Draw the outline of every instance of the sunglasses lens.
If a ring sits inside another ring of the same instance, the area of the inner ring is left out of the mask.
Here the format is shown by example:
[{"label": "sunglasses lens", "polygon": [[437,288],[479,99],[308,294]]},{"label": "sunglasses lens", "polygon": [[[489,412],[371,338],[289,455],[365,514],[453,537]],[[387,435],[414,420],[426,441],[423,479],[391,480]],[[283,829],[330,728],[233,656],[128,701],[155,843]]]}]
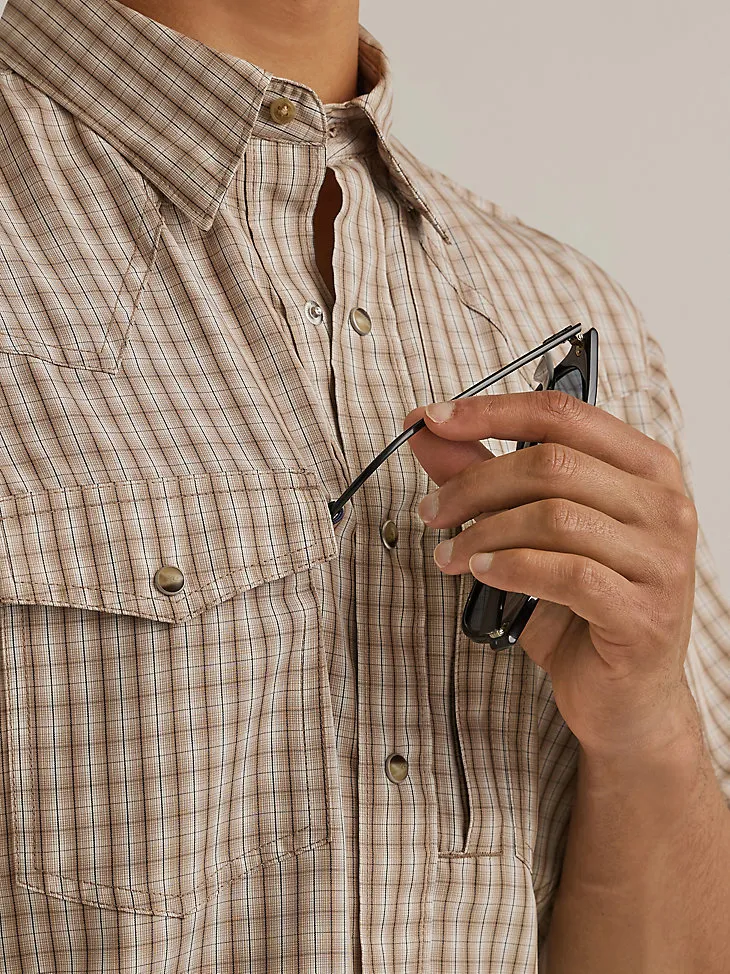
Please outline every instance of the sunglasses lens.
[{"label": "sunglasses lens", "polygon": [[501,629],[505,631],[511,628],[516,617],[524,605],[527,598],[525,594],[506,593],[475,580],[465,607],[463,622],[465,633],[476,641],[484,642],[487,635]]},{"label": "sunglasses lens", "polygon": [[[501,591],[475,580],[463,611],[462,630],[468,637],[479,643],[489,642],[495,649],[507,648],[518,640],[539,600],[526,594]],[[539,383],[539,388],[557,389],[585,402],[595,403],[595,388],[591,392],[589,374],[596,385],[595,362],[591,373],[590,349],[597,350],[597,339],[594,333],[590,340],[585,343],[586,354],[578,366],[572,365],[580,352],[569,355],[570,363],[553,366],[548,354],[545,354],[535,373],[534,381]],[[520,442],[516,445],[518,450],[538,443]]]},{"label": "sunglasses lens", "polygon": [[565,392],[579,399],[585,399],[584,388],[584,379],[581,370],[577,368],[572,368],[553,383],[551,387]]},{"label": "sunglasses lens", "polygon": [[513,593],[506,593],[504,608],[502,615],[502,619],[500,628],[507,629],[511,627],[514,620],[520,610],[523,606],[527,596],[523,594]]}]

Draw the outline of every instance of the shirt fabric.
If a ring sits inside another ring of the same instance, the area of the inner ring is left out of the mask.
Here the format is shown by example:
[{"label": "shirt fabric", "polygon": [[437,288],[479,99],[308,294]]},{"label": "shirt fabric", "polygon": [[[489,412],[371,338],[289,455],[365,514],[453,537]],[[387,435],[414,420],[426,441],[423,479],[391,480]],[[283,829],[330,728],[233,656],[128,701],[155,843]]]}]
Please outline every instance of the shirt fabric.
[{"label": "shirt fabric", "polygon": [[[570,324],[596,328],[600,337],[598,405],[677,452],[692,497],[680,410],[660,346],[624,289],[593,261],[418,160],[391,132],[392,81],[384,48],[360,26],[360,94],[345,104],[324,105],[312,89],[205,46],[112,0],[9,0],[0,23],[0,630],[1,638],[0,971],[15,974],[230,974],[535,974],[558,883],[576,777],[577,743],[556,709],[549,678],[521,649],[496,652],[467,639],[459,622],[473,576],[444,576],[433,562],[434,545],[458,531],[428,529],[417,516],[417,504],[434,485],[405,445],[358,492],[335,527],[326,507],[400,430],[412,407],[451,398]],[[719,781],[730,801],[730,614],[700,528],[695,611],[686,668]],[[315,263],[311,219],[327,167],[333,169],[344,199],[335,224],[334,302]],[[487,392],[531,392],[537,385],[528,365]],[[164,565],[179,568],[185,584],[170,595],[157,584]],[[405,780],[390,780],[385,760],[396,753],[409,762]],[[380,538],[386,519],[398,526],[394,548]],[[352,325],[358,307],[373,323],[365,335]],[[295,107],[288,121],[270,107],[283,97]],[[495,455],[514,449],[515,442],[488,440]]]}]

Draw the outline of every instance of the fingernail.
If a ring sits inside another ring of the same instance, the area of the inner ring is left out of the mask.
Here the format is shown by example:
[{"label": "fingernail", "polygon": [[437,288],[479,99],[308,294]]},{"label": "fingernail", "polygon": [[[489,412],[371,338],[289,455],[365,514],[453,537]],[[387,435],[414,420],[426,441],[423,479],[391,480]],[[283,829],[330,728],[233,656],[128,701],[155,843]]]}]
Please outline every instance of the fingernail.
[{"label": "fingernail", "polygon": [[434,558],[438,566],[442,568],[446,567],[452,559],[452,555],[454,544],[454,540],[447,540],[438,544],[434,550]]},{"label": "fingernail", "polygon": [[450,402],[443,402],[439,403],[431,404],[425,410],[428,417],[437,423],[443,423],[450,419],[454,410],[454,404]]},{"label": "fingernail", "polygon": [[418,509],[418,513],[421,520],[427,523],[433,520],[438,514],[439,503],[438,490],[425,496],[420,503]]},{"label": "fingernail", "polygon": [[490,568],[493,558],[493,553],[484,552],[482,553],[478,553],[472,556],[469,562],[469,568],[471,573],[481,573],[485,572]]}]

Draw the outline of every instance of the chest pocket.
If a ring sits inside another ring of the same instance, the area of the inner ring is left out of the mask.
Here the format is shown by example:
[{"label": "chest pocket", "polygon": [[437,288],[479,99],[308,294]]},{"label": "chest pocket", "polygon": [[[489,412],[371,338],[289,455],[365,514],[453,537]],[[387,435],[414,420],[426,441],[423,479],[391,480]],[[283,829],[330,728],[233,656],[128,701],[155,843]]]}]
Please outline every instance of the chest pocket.
[{"label": "chest pocket", "polygon": [[[141,176],[108,144],[83,126],[86,138],[94,143],[99,166],[76,173],[68,157],[46,142],[42,153],[45,167],[36,169],[36,161],[0,151],[1,174],[10,181],[0,194],[0,351],[36,358],[59,366],[116,374],[130,341],[141,296],[154,263],[163,223],[160,213]],[[76,125],[58,106],[47,103],[44,111],[57,118],[60,112],[64,126]],[[83,201],[79,200],[79,185],[83,185]],[[56,146],[65,137],[58,135]]]},{"label": "chest pocket", "polygon": [[[11,819],[2,830],[10,839],[17,883],[29,889],[99,907],[177,917],[199,907],[216,889],[266,862],[328,842],[329,776],[334,758],[321,725],[323,712],[316,566],[336,556],[337,545],[323,490],[312,472],[299,470],[262,471],[100,484],[27,494],[0,501],[3,545],[1,582],[3,663],[7,694],[7,743],[12,798]],[[171,596],[158,590],[154,578],[162,566],[178,568],[185,584]]]}]

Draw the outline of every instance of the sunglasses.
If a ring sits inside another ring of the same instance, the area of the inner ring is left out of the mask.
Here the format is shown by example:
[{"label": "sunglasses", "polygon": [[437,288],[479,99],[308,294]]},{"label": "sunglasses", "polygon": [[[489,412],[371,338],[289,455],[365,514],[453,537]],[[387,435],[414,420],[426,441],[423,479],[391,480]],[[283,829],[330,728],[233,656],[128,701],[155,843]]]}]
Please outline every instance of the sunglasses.
[{"label": "sunglasses", "polygon": [[[582,325],[578,323],[561,330],[518,359],[457,395],[452,401],[473,396],[535,359],[543,356],[534,377],[539,383],[535,391],[559,389],[592,405],[596,404],[598,368],[598,336],[594,327],[581,336]],[[506,592],[491,587],[475,579],[462,615],[462,631],[472,640],[498,650],[511,646],[517,641],[539,600],[527,594]],[[328,502],[333,526],[344,517],[344,506],[380,465],[412,436],[427,425],[422,418],[398,436],[367,466],[338,499]],[[550,351],[566,340],[572,345],[570,351],[557,366],[553,366]],[[516,450],[538,444],[520,441]]]}]

